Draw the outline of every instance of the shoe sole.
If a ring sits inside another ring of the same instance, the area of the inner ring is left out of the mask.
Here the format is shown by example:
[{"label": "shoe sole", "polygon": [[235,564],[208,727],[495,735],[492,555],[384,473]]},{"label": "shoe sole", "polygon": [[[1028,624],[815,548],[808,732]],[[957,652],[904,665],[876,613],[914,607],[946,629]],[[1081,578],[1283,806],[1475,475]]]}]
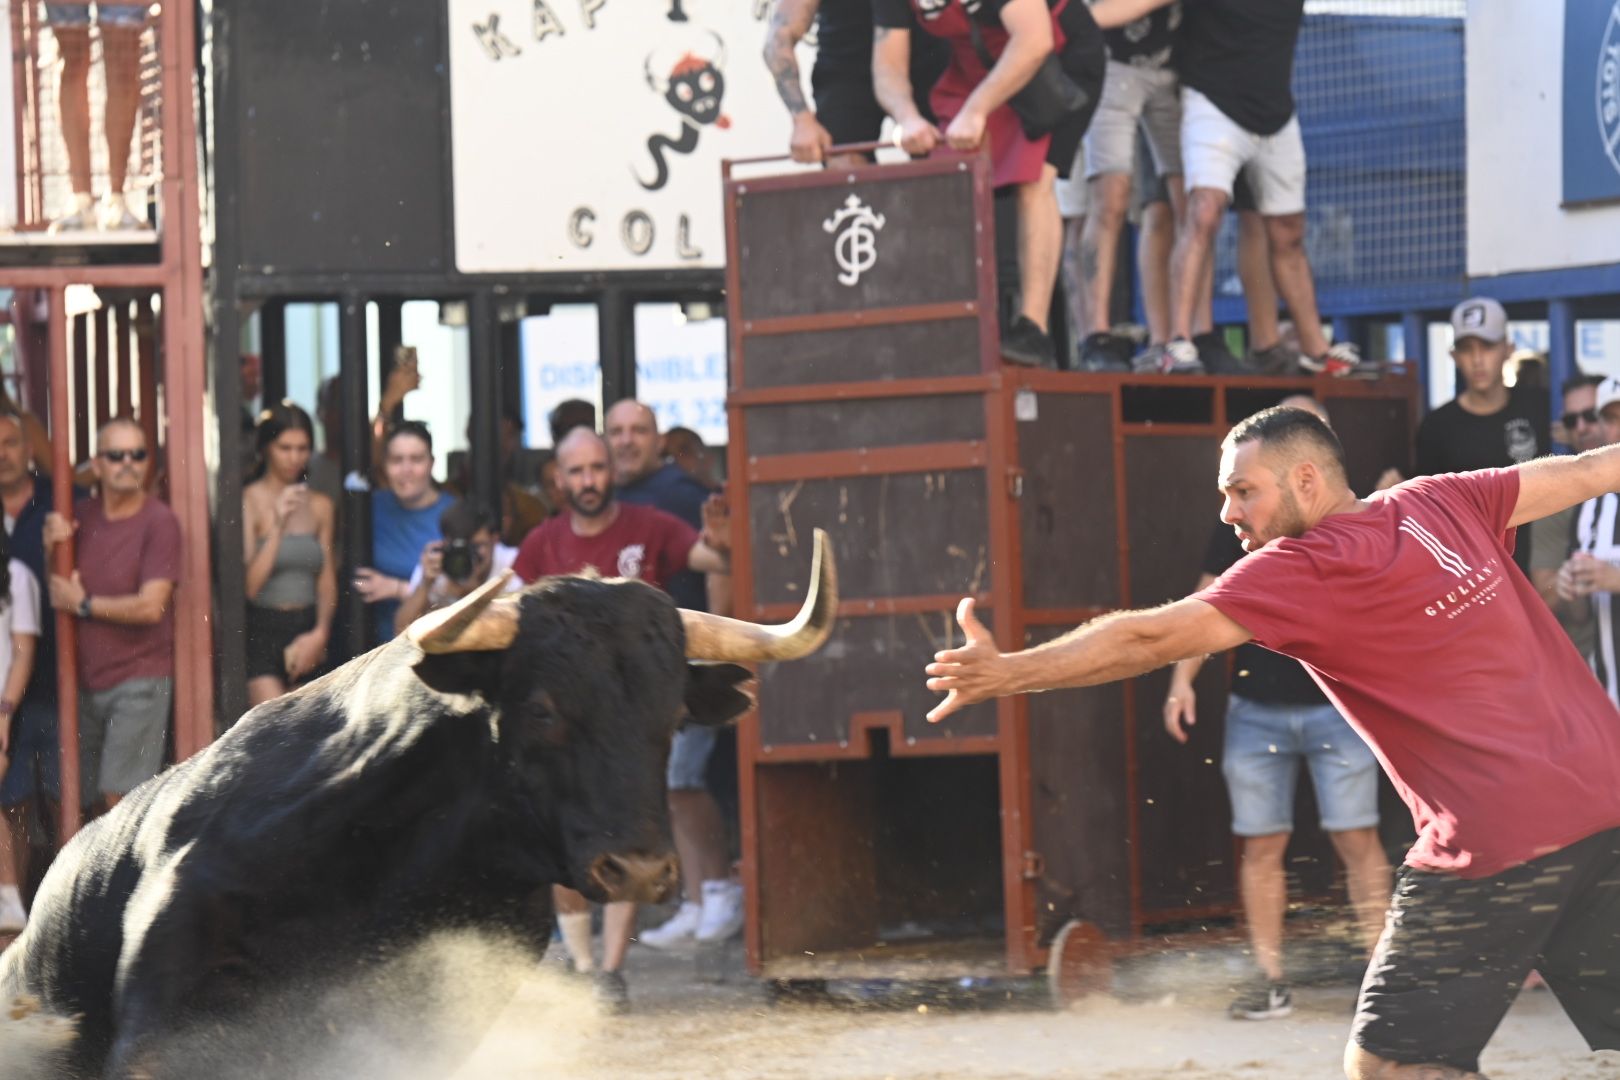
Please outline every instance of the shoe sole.
[{"label": "shoe sole", "polygon": [[1230,1014],[1233,1019],[1255,1021],[1284,1018],[1291,1014],[1292,1008],[1291,1004],[1280,1008],[1261,1011],[1253,1011],[1233,1010]]}]

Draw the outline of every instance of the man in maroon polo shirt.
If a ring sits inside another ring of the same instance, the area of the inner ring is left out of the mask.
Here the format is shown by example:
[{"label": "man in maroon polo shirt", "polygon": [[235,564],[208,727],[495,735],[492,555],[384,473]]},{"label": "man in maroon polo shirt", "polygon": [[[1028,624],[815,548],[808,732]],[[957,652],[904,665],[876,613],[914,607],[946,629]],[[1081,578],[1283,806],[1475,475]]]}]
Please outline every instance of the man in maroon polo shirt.
[{"label": "man in maroon polo shirt", "polygon": [[[729,573],[726,519],[716,509],[705,509],[705,529],[702,536],[682,520],[652,507],[625,503],[615,498],[610,454],[606,441],[587,427],[575,427],[557,447],[558,477],[567,502],[567,512],[554,516],[530,532],[521,545],[513,569],[526,583],[548,576],[593,570],[607,577],[637,578],[659,588],[683,569],[703,573]],[[629,902],[608,903],[604,917],[602,961],[594,983],[599,1002],[612,1011],[628,1008],[628,992],[621,969],[634,925],[635,905]],[[577,891],[559,887],[554,890],[559,928],[577,971],[593,970],[589,904]]]}]

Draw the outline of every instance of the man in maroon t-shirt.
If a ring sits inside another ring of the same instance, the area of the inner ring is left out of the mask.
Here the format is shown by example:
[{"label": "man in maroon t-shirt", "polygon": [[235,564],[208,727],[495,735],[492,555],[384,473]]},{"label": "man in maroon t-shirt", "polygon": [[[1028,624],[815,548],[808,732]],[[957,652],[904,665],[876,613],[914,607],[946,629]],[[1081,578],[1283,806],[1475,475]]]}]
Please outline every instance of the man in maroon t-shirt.
[{"label": "man in maroon t-shirt", "polygon": [[[607,577],[637,578],[660,588],[672,575],[687,569],[702,573],[729,573],[727,522],[718,504],[705,508],[705,529],[702,537],[681,519],[652,507],[629,504],[616,499],[607,442],[587,427],[577,427],[557,446],[558,478],[569,510],[542,523],[524,539],[512,569],[527,583],[543,577],[593,570]],[[621,969],[634,924],[635,903],[617,902],[605,906],[601,970],[596,974],[596,994],[601,1004],[617,1012],[628,1007],[628,993]],[[577,891],[558,886],[554,890],[559,929],[577,971],[593,970],[589,904]]]},{"label": "man in maroon t-shirt", "polygon": [[48,550],[77,532],[77,569],[69,578],[51,574],[49,589],[52,606],[77,616],[82,791],[85,804],[91,804],[98,790],[107,809],[161,768],[173,693],[174,631],[171,597],[180,572],[181,540],[178,519],[166,505],[146,493],[145,482],[150,463],[143,429],[131,419],[115,419],[99,431],[94,469],[101,497],[78,502],[75,527],[55,512],[47,518],[43,535]]},{"label": "man in maroon t-shirt", "polygon": [[1620,777],[1620,716],[1511,556],[1516,527],[1620,486],[1620,446],[1498,469],[1421,478],[1359,500],[1347,485],[1343,452],[1327,425],[1300,409],[1266,409],[1235,427],[1224,441],[1219,486],[1226,500],[1222,515],[1251,554],[1197,595],[1150,611],[1115,613],[1034,650],[1002,655],[965,600],[957,612],[968,642],[927,667],[930,689],[948,693],[931,720],[990,697],[1042,689],[1085,686],[1140,674],[1182,658],[1225,650],[1250,640],[1299,660],[1375,752],[1413,814],[1418,834],[1396,886],[1389,918],[1366,976],[1345,1060],[1350,1077],[1467,1076],[1532,967],[1540,971],[1593,1049],[1620,1048]]}]

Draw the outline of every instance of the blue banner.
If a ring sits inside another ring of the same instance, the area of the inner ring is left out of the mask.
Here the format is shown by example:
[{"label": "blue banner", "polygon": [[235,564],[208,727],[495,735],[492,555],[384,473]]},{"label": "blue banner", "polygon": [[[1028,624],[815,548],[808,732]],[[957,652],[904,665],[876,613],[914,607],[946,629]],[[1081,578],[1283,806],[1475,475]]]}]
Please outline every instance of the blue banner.
[{"label": "blue banner", "polygon": [[1563,120],[1563,199],[1566,204],[1620,200],[1620,0],[1565,0],[1565,28]]}]

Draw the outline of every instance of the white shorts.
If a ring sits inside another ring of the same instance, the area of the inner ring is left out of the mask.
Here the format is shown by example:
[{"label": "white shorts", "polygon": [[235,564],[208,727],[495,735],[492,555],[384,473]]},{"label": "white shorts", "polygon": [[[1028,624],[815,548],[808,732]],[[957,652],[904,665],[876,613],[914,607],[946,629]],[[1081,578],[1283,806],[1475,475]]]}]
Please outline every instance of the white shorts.
[{"label": "white shorts", "polygon": [[1205,188],[1223,191],[1230,197],[1237,174],[1245,169],[1260,214],[1273,217],[1303,213],[1306,206],[1306,160],[1297,114],[1277,133],[1265,137],[1245,130],[1199,92],[1183,86],[1181,137],[1186,189]]},{"label": "white shorts", "polygon": [[1139,124],[1150,148],[1156,174],[1161,177],[1181,173],[1180,131],[1182,111],[1176,74],[1168,68],[1145,68],[1110,60],[1099,106],[1083,141],[1087,179],[1106,174],[1134,175]]},{"label": "white shorts", "polygon": [[1086,177],[1084,143],[1077,149],[1068,178],[1058,178],[1055,182],[1055,190],[1061,217],[1067,220],[1086,216],[1089,205],[1089,194]]}]

